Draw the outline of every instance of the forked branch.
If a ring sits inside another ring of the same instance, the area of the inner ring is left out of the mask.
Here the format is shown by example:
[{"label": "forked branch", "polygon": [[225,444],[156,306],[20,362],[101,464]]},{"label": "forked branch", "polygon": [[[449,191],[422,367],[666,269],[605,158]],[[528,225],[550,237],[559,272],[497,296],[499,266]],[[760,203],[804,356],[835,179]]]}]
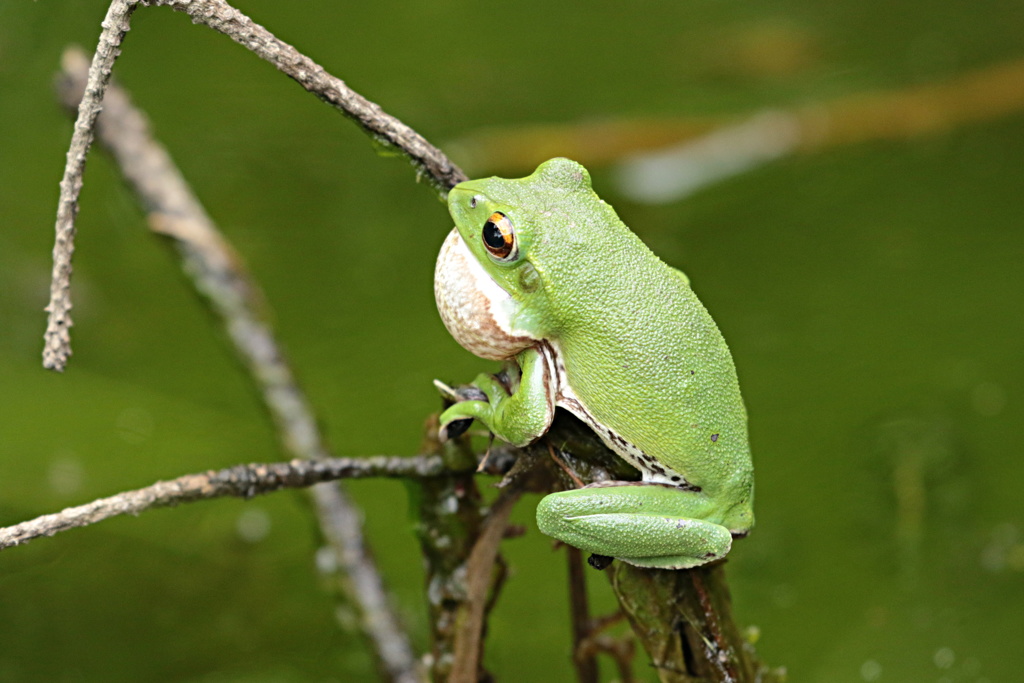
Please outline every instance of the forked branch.
[{"label": "forked branch", "polygon": [[113,0],[108,10],[80,105],[62,182],[58,208],[48,321],[44,339],[43,363],[45,368],[63,371],[71,354],[70,329],[72,325],[70,283],[78,202],[86,160],[109,79],[123,39],[130,27],[131,16],[139,6],[164,6],[188,14],[194,21],[224,34],[274,65],[305,88],[355,122],[378,143],[399,151],[443,198],[450,187],[466,178],[462,171],[445,155],[415,131],[349,87],[341,80],[222,0]]}]

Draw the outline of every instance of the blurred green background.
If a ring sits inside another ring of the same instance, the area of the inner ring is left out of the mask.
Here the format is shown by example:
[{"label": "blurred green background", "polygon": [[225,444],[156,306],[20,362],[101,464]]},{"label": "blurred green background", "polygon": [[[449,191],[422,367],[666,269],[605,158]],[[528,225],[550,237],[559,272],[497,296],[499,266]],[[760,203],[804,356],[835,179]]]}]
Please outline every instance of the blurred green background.
[{"label": "blurred green background", "polygon": [[[760,627],[759,652],[798,681],[1011,681],[1024,668],[1024,457],[1024,115],[1017,114],[931,136],[847,146],[778,161],[670,204],[643,206],[618,194],[609,166],[592,168],[596,188],[659,255],[687,272],[733,348],[750,415],[758,482],[758,527],[732,554],[728,566],[738,620]],[[982,3],[869,0],[615,3],[301,2],[245,1],[240,8],[439,145],[484,128],[640,116],[723,116],[812,103],[867,90],[905,88],[1024,57],[1024,16],[1018,0]],[[63,376],[40,369],[55,201],[72,123],[54,104],[50,82],[65,44],[95,45],[105,0],[5,0],[0,8],[0,521],[3,525],[187,472],[280,457],[261,406],[216,326],[185,283],[173,255],[151,235],[109,160],[93,153],[84,179],[74,277],[74,358]],[[339,455],[415,454],[424,418],[439,406],[432,378],[465,380],[485,366],[450,340],[433,309],[432,263],[450,224],[445,210],[403,161],[380,159],[357,129],[242,48],[166,8],[139,10],[115,73],[144,110],[210,213],[243,254],[275,309],[278,330]],[[314,568],[316,536],[304,496],[290,491],[244,503],[230,499],[120,519],[0,553],[0,681],[341,681],[373,676],[359,637],[342,628]],[[504,547],[514,572],[492,621],[486,664],[504,680],[570,680],[569,637],[562,558],[532,526],[534,499],[526,499],[515,515],[530,533]],[[349,488],[365,508],[367,533],[419,647],[426,643],[422,571],[400,483],[357,482]],[[591,587],[600,609],[612,608],[604,578],[593,573]],[[640,658],[638,676],[654,676]]]}]

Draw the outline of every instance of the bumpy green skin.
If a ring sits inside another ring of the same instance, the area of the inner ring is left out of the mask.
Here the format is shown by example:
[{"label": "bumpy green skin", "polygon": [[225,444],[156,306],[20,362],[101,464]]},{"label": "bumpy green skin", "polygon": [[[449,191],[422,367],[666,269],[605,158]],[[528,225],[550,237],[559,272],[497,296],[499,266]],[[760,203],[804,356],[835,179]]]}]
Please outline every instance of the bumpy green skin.
[{"label": "bumpy green skin", "polygon": [[[441,416],[442,425],[467,416],[479,419],[499,438],[521,446],[540,437],[550,424],[554,403],[581,415],[613,448],[642,471],[644,482],[590,487],[547,495],[537,508],[538,524],[543,532],[589,552],[616,557],[639,566],[688,568],[726,555],[733,536],[744,535],[753,524],[753,472],[748,443],[745,412],[731,355],[715,323],[692,291],[684,275],[661,261],[621,222],[614,210],[592,191],[588,172],[576,162],[555,158],[541,165],[533,175],[522,179],[489,178],[461,183],[449,194],[449,208],[465,245],[490,277],[512,298],[503,305],[511,326],[538,343],[518,352],[513,359],[522,370],[520,385],[510,394],[490,376],[481,375],[476,382],[490,400],[458,402]],[[481,242],[481,227],[494,211],[505,213],[515,228],[519,256],[509,264],[496,261]],[[552,372],[560,361],[565,371]]]}]

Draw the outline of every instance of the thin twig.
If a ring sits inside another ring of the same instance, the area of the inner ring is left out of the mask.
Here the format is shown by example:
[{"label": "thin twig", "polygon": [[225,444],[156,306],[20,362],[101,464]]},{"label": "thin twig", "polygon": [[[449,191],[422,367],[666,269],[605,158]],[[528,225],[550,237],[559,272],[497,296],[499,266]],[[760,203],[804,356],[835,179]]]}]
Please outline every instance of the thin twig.
[{"label": "thin twig", "polygon": [[88,80],[81,99],[61,183],[55,230],[56,234],[53,252],[53,263],[47,326],[44,336],[43,365],[49,369],[63,371],[71,354],[70,340],[71,314],[70,283],[78,202],[87,155],[93,139],[94,124],[102,108],[101,102],[123,39],[129,28],[130,18],[138,3],[133,0],[113,0],[102,24],[103,29],[88,74]]},{"label": "thin twig", "polygon": [[565,546],[568,574],[568,589],[570,601],[570,613],[573,643],[573,659],[579,683],[596,683],[598,679],[598,667],[594,651],[583,651],[583,643],[592,635],[591,631],[592,627],[581,551],[571,546]]},{"label": "thin twig", "polygon": [[320,483],[346,478],[388,477],[393,478],[420,478],[437,476],[447,472],[440,456],[376,456],[365,458],[334,458],[317,461],[298,459],[283,463],[239,465],[216,471],[187,475],[168,481],[161,481],[145,488],[124,492],[8,527],[0,529],[0,550],[23,544],[40,537],[48,537],[67,530],[91,525],[110,518],[126,514],[136,515],[148,510],[197,501],[230,496],[248,498],[286,488],[305,488]]},{"label": "thin twig", "polygon": [[584,656],[594,657],[599,653],[605,653],[612,658],[618,671],[620,683],[633,683],[634,679],[632,664],[635,654],[635,645],[629,634],[623,637],[615,637],[607,635],[595,634],[581,644]]},{"label": "thin twig", "polygon": [[[197,290],[205,296],[222,322],[265,402],[287,451],[294,456],[316,460],[331,457],[313,412],[273,334],[259,287],[247,272],[241,260],[204,211],[164,148],[153,139],[144,115],[133,107],[124,91],[111,84],[105,97],[104,112],[97,122],[98,137],[115,158],[124,175],[146,209],[151,230],[171,237]],[[340,581],[350,601],[358,607],[363,628],[376,650],[380,666],[392,680],[417,681],[418,664],[396,614],[391,610],[381,576],[363,539],[361,514],[336,484],[324,484],[311,489],[324,534],[337,559]],[[71,50],[65,53],[61,96],[66,105],[74,102],[84,84],[84,56]]]},{"label": "thin twig", "polygon": [[442,152],[414,130],[350,88],[341,80],[327,73],[324,68],[277,37],[223,0],[141,0],[144,6],[166,6],[174,10],[187,13],[195,23],[202,24],[224,34],[272,64],[303,87],[353,120],[377,141],[402,153],[416,169],[418,174],[428,180],[443,199],[452,186],[466,179],[465,174]]},{"label": "thin twig", "polygon": [[511,512],[523,492],[506,487],[492,506],[478,538],[466,563],[466,600],[469,609],[455,636],[453,665],[449,679],[449,683],[472,683],[478,680],[483,646],[483,632],[487,608],[495,577],[495,563]]}]

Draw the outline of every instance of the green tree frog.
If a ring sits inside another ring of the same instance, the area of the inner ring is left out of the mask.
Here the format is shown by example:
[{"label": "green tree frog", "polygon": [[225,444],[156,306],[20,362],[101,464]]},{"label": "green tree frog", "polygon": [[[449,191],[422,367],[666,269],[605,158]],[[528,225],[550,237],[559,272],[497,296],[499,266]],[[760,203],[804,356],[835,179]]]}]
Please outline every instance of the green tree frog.
[{"label": "green tree frog", "polygon": [[476,418],[500,439],[520,447],[539,439],[551,424],[557,406],[570,412],[592,428],[609,447],[643,474],[640,482],[608,481],[545,496],[536,508],[541,532],[593,554],[617,558],[637,566],[678,569],[700,565],[728,554],[734,537],[744,536],[753,524],[753,474],[744,408],[731,355],[715,323],[693,292],[685,275],[657,258],[592,189],[588,171],[576,162],[557,157],[542,164],[532,175],[521,179],[488,178],[460,183],[449,192],[448,203],[455,225],[441,248],[435,275],[435,296],[444,325],[461,345],[481,358],[506,361],[512,371],[510,388],[493,375],[481,374],[474,382],[488,400],[466,400],[450,406],[440,418],[443,431],[452,421]]}]

